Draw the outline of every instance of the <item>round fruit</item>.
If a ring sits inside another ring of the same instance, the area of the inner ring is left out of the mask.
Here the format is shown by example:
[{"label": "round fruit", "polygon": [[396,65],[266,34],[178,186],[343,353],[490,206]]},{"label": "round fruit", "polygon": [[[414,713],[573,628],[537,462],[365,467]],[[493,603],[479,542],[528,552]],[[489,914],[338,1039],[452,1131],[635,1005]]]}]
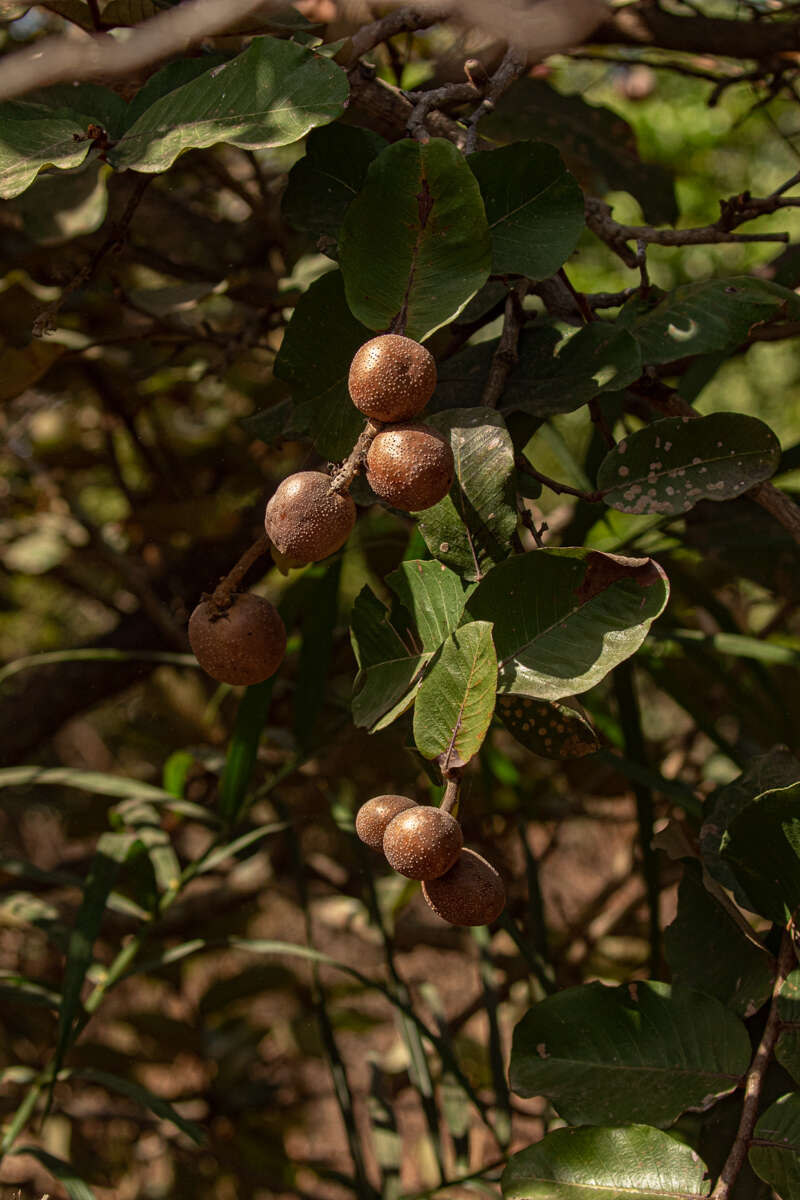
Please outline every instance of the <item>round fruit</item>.
[{"label": "round fruit", "polygon": [[433,806],[418,806],[401,813],[388,824],[383,839],[383,850],[389,864],[397,871],[408,878],[420,880],[434,879],[448,871],[457,860],[463,844],[461,829],[458,822],[451,814]]},{"label": "round fruit", "polygon": [[505,890],[499,874],[491,864],[473,850],[464,848],[455,864],[447,873],[437,878],[423,882],[422,891],[427,904],[438,916],[453,925],[470,926],[489,924],[498,918],[505,905]]},{"label": "round fruit", "polygon": [[374,797],[361,806],[356,816],[355,827],[360,840],[377,851],[383,852],[383,837],[387,826],[397,815],[409,809],[417,807],[416,802],[409,797],[391,794]]},{"label": "round fruit", "polygon": [[435,388],[437,377],[435,360],[428,350],[414,340],[398,334],[385,334],[372,339],[359,348],[352,361],[349,376],[349,389],[354,405],[369,418],[390,422],[404,420],[418,414],[428,402]]},{"label": "round fruit", "polygon": [[286,646],[286,631],[278,611],[270,602],[258,595],[249,593],[234,595],[230,607],[221,611],[208,600],[203,600],[191,614],[188,631],[191,648],[201,667],[217,681],[234,685],[250,685],[262,682],[274,674],[284,657]]},{"label": "round fruit", "polygon": [[448,440],[434,428],[420,423],[406,422],[381,431],[372,441],[366,457],[366,477],[374,492],[392,506],[408,512],[417,512],[435,505],[449,492],[454,476],[454,459]]},{"label": "round fruit", "polygon": [[290,475],[280,484],[266,506],[265,523],[266,533],[280,554],[298,566],[323,559],[340,548],[347,539],[355,524],[356,514],[355,504],[348,492],[335,492],[330,489],[331,477],[322,472],[306,471]]}]

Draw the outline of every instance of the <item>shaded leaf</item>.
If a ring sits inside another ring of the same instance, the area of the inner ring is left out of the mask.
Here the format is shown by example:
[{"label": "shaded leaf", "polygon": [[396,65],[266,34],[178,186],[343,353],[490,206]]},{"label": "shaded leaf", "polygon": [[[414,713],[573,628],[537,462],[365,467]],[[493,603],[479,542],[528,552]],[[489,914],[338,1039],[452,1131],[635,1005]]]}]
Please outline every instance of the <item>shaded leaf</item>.
[{"label": "shaded leaf", "polygon": [[39,245],[53,245],[96,231],[102,224],[106,216],[108,205],[107,179],[111,170],[99,161],[95,160],[86,164],[85,168],[58,174],[43,173],[13,202],[13,210],[20,215],[25,233]]},{"label": "shaded leaf", "polygon": [[705,1165],[692,1148],[668,1134],[640,1123],[623,1128],[586,1127],[554,1130],[539,1142],[512,1156],[502,1176],[502,1189],[505,1200],[682,1200],[709,1195],[709,1183],[704,1179]]},{"label": "shaded leaf", "polygon": [[791,291],[776,284],[749,276],[731,276],[723,279],[707,280],[681,286],[653,301],[642,301],[637,295],[628,301],[619,314],[616,325],[628,329],[639,344],[645,364],[666,363],[689,356],[736,348],[746,339],[753,325],[785,315],[797,316],[800,311],[800,299]]},{"label": "shaded leaf", "polygon": [[249,149],[287,145],[299,139],[313,127],[330,122],[342,111],[349,89],[344,71],[329,59],[291,41],[268,37],[256,37],[242,54],[208,70],[157,99],[128,128],[107,156],[116,169],[132,168],[144,172],[164,172],[183,151],[224,142]]},{"label": "shaded leaf", "polygon": [[716,413],[694,419],[679,417],[658,420],[627,437],[605,456],[599,469],[597,483],[608,506],[627,513],[676,515],[685,512],[702,499],[721,501],[733,498],[774,474],[780,460],[780,443],[769,427],[755,417],[732,413]]},{"label": "shaded leaf", "polygon": [[792,1200],[800,1192],[800,1093],[791,1093],[776,1101],[758,1120],[750,1144],[749,1161],[756,1173],[774,1188],[781,1200]]},{"label": "shaded leaf", "polygon": [[18,1001],[26,1005],[49,1008],[58,1011],[61,999],[60,993],[44,984],[12,971],[1,970],[0,975],[0,996],[6,1001]]},{"label": "shaded leaf", "polygon": [[63,344],[35,339],[25,346],[19,347],[0,343],[0,402],[14,398],[41,379],[67,349]]},{"label": "shaded leaf", "polygon": [[313,130],[307,138],[305,155],[292,166],[282,201],[282,212],[289,224],[316,237],[325,236],[336,240],[348,206],[364,184],[369,164],[387,144],[384,138],[370,130],[336,122],[327,126]]},{"label": "shaded leaf", "polygon": [[519,80],[500,98],[494,112],[480,123],[481,131],[493,137],[509,137],[514,140],[527,137],[544,138],[558,148],[567,166],[587,193],[599,195],[618,190],[627,191],[640,202],[646,221],[655,224],[675,222],[678,212],[671,172],[661,165],[642,162],[638,153],[635,134],[631,126],[614,110],[587,103],[580,94],[562,95],[546,82],[525,77]]},{"label": "shaded leaf", "polygon": [[698,988],[714,996],[740,1017],[749,1017],[765,1003],[772,990],[775,963],[772,957],[753,935],[749,936],[719,897],[711,894],[704,886],[699,864],[686,862],[679,890],[676,917],[664,933],[665,951],[675,985]]},{"label": "shaded leaf", "polygon": [[94,1192],[77,1174],[74,1168],[67,1162],[34,1145],[27,1145],[18,1147],[8,1152],[12,1155],[31,1155],[62,1184],[70,1200],[96,1200]]},{"label": "shaded leaf", "polygon": [[367,727],[371,733],[388,725],[411,705],[420,682],[423,669],[432,657],[432,652],[419,653],[409,648],[392,625],[389,612],[368,587],[364,587],[357,598],[351,614],[351,640],[359,668],[355,683],[352,704],[353,721],[358,725]]},{"label": "shaded leaf", "polygon": [[766,754],[754,757],[740,776],[712,793],[706,802],[707,812],[700,833],[700,845],[705,866],[714,879],[733,892],[738,902],[747,908],[752,908],[749,899],[738,882],[729,864],[722,857],[720,851],[723,838],[736,816],[760,795],[774,788],[786,786],[800,780],[800,761],[784,746],[774,746]]},{"label": "shaded leaf", "polygon": [[576,758],[595,753],[599,747],[597,735],[590,722],[580,713],[568,705],[533,699],[529,696],[507,693],[498,695],[496,712],[505,726],[522,745],[540,756],[556,759]]},{"label": "shaded leaf", "polygon": [[260,683],[247,688],[239,704],[233,732],[230,739],[219,789],[219,812],[228,824],[235,824],[243,810],[251,777],[256,760],[260,738],[268,717],[271,704],[274,676]]},{"label": "shaded leaf", "polygon": [[316,564],[306,571],[296,586],[300,592],[302,641],[299,655],[294,698],[293,730],[299,747],[307,751],[313,746],[316,723],[325,701],[339,608],[339,592],[343,559],[337,558],[327,564]]},{"label": "shaded leaf", "polygon": [[415,559],[405,561],[393,572],[386,577],[386,582],[411,616],[419,633],[422,647],[426,651],[435,651],[457,627],[462,615],[466,598],[466,594],[458,576],[439,562]]},{"label": "shaded leaf", "polygon": [[496,274],[522,274],[533,280],[541,280],[555,273],[575,249],[585,223],[583,194],[554,147],[538,141],[520,141],[510,145],[470,155],[467,161],[480,186],[490,231],[492,250],[492,272]]},{"label": "shaded leaf", "polygon": [[37,766],[21,766],[0,769],[0,787],[19,787],[35,785],[74,787],[95,794],[129,800],[155,802],[171,801],[175,798],[166,791],[135,779],[115,776],[103,773],[70,768],[45,768]]},{"label": "shaded leaf", "polygon": [[428,759],[439,759],[442,770],[464,766],[478,750],[486,734],[494,710],[497,675],[497,661],[492,638],[492,627],[490,622],[477,621],[462,626],[449,636],[422,682],[416,698],[414,716],[414,739],[419,750]]},{"label": "shaded leaf", "polygon": [[250,830],[229,842],[217,847],[202,859],[195,872],[198,876],[216,869],[222,864],[234,858],[243,851],[255,846],[265,838],[275,833],[284,831],[287,827],[285,822],[273,822]]},{"label": "shaded leaf", "polygon": [[800,782],[791,786],[767,792],[758,797],[734,818],[722,840],[721,853],[723,860],[729,865],[749,900],[747,907],[781,924],[800,907]]},{"label": "shaded leaf", "polygon": [[354,315],[372,330],[385,330],[397,317],[406,334],[420,341],[458,314],[487,279],[491,262],[490,240],[480,190],[462,155],[449,141],[435,137],[425,143],[405,139],[386,147],[370,165],[364,186],[348,208],[340,233],[339,252],[348,302]]},{"label": "shaded leaf", "polygon": [[505,559],[511,551],[511,539],[517,524],[514,490],[514,456],[513,447],[502,415],[485,408],[452,410],[432,415],[427,422],[449,436],[455,463],[455,478],[450,493],[436,505],[421,514],[419,528],[432,555],[470,581],[479,580],[492,565]]},{"label": "shaded leaf", "polygon": [[778,996],[778,1013],[781,1024],[781,1029],[776,1046],[775,1055],[778,1060],[794,1078],[800,1084],[800,970],[794,970],[785,980]]},{"label": "shaded leaf", "polygon": [[542,1095],[550,1099],[560,1116],[571,1124],[644,1121],[656,1125],[668,1125],[689,1108],[704,1108],[737,1087],[751,1060],[750,1042],[744,1025],[716,999],[703,993],[652,982],[636,982],[616,989],[595,983],[570,988],[549,997],[532,1007],[515,1029],[510,1064],[511,1088],[521,1096]]},{"label": "shaded leaf", "polygon": [[166,96],[231,59],[232,55],[213,52],[205,52],[195,57],[184,57],[168,63],[153,73],[131,100],[127,110],[126,128],[130,129],[149,108]]},{"label": "shaded leaf", "polygon": [[624,558],[584,549],[546,549],[521,554],[495,567],[467,601],[467,612],[475,619],[492,620],[499,663],[498,691],[519,693],[546,700],[558,700],[587,690],[640,647],[653,620],[664,610],[668,596],[668,584],[663,570],[651,559]]},{"label": "shaded leaf", "polygon": [[630,334],[611,323],[597,321],[582,328],[557,346],[555,355],[544,354],[549,338],[540,330],[525,331],[520,340],[520,360],[510,373],[501,402],[502,407],[541,416],[573,411],[603,392],[621,390],[642,374],[641,354],[635,341]]},{"label": "shaded leaf", "polygon": [[310,431],[320,455],[336,460],[345,457],[351,450],[364,424],[364,417],[351,402],[347,382],[352,359],[357,349],[370,338],[370,331],[352,316],[345,300],[343,279],[340,271],[330,271],[314,282],[299,300],[285,333],[274,367],[275,374],[290,385],[294,402],[295,426],[301,431]]},{"label": "shaded leaf", "polygon": [[206,1134],[198,1124],[181,1116],[170,1102],[156,1095],[147,1088],[131,1080],[106,1071],[88,1067],[72,1068],[68,1073],[68,1078],[78,1078],[124,1096],[143,1108],[148,1109],[160,1118],[170,1122],[198,1144],[203,1144],[206,1140]]}]

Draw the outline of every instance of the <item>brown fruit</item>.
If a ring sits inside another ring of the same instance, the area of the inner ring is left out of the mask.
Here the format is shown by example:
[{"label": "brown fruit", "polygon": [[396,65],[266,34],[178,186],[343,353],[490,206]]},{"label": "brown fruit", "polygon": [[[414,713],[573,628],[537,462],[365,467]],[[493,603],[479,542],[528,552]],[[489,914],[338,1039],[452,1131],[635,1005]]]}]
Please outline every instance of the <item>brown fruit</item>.
[{"label": "brown fruit", "polygon": [[383,840],[383,850],[389,864],[402,875],[417,880],[433,879],[448,871],[459,856],[463,843],[460,825],[451,814],[433,806],[418,806],[400,814],[387,824]]},{"label": "brown fruit", "polygon": [[442,876],[423,882],[422,891],[427,904],[438,916],[453,925],[470,926],[489,924],[497,919],[505,906],[505,890],[499,874],[488,861],[471,849],[463,849],[454,866]]},{"label": "brown fruit", "polygon": [[340,548],[347,539],[355,524],[356,514],[355,504],[348,492],[334,492],[330,490],[331,477],[322,472],[306,471],[290,475],[280,484],[266,506],[265,529],[268,536],[282,556],[297,566],[323,559]]},{"label": "brown fruit", "polygon": [[216,680],[233,685],[250,685],[262,682],[276,672],[284,656],[286,647],[286,631],[278,611],[270,602],[258,595],[248,593],[234,596],[231,606],[221,612],[208,600],[202,601],[191,614],[188,631],[191,648],[202,668]]},{"label": "brown fruit", "polygon": [[379,852],[383,853],[383,838],[387,825],[400,813],[417,806],[415,801],[408,797],[394,794],[387,794],[374,797],[361,806],[356,816],[355,827],[358,835],[362,842]]},{"label": "brown fruit", "polygon": [[428,402],[436,386],[437,376],[435,360],[428,350],[414,340],[398,334],[384,334],[372,339],[359,348],[352,361],[349,376],[349,389],[354,405],[367,416],[377,420],[391,422],[405,420],[418,414]]},{"label": "brown fruit", "polygon": [[406,422],[382,431],[372,441],[366,457],[366,477],[374,492],[392,506],[408,512],[417,512],[435,505],[449,492],[454,476],[454,460],[448,439],[432,427],[420,423]]}]

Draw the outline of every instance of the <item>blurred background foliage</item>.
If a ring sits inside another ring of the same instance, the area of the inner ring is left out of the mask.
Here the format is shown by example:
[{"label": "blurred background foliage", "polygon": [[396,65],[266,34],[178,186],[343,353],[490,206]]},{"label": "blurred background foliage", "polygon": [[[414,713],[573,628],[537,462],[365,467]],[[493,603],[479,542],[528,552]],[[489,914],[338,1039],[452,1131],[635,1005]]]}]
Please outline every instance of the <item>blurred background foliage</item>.
[{"label": "blurred background foliage", "polygon": [[[386,600],[385,573],[425,550],[411,520],[376,507],[362,510],[355,535],[336,561],[285,576],[272,568],[253,584],[285,612],[291,649],[283,671],[241,710],[237,691],[212,684],[184,655],[187,614],[255,536],[266,498],[284,475],[315,461],[303,441],[253,436],[253,413],[278,413],[288,394],[271,370],[293,304],[329,260],[280,217],[287,172],[303,148],[252,153],[221,146],[185,153],[164,176],[115,175],[98,160],[72,173],[50,172],[0,211],[0,655],[0,759],[160,786],[191,806],[162,816],[180,867],[197,862],[214,834],[220,791],[237,787],[235,753],[264,724],[238,833],[276,826],[190,882],[150,934],[142,968],[111,992],[72,1053],[51,1113],[27,1139],[73,1167],[100,1199],[369,1196],[413,1195],[476,1172],[494,1180],[491,1165],[554,1124],[546,1104],[509,1097],[502,1068],[511,1028],[533,998],[591,977],[615,982],[666,970],[653,929],[636,823],[645,802],[660,826],[675,812],[692,827],[704,796],[778,741],[798,745],[798,550],[779,525],[746,501],[700,505],[683,519],[632,518],[547,491],[531,503],[549,525],[550,542],[655,553],[673,581],[672,604],[622,682],[604,682],[583,697],[604,746],[588,758],[553,762],[530,753],[496,723],[467,782],[467,841],[489,851],[509,882],[509,915],[493,935],[444,927],[426,909],[415,886],[390,874],[353,839],[354,808],[376,792],[437,796],[401,722],[372,738],[354,727],[348,709],[355,665],[346,630],[353,599],[366,581]],[[633,51],[624,63],[560,57],[535,70],[542,85],[619,114],[634,131],[642,161],[666,170],[642,184],[662,207],[671,174],[683,227],[716,220],[720,198],[747,190],[765,196],[799,168],[800,112],[797,97],[746,82],[725,87],[712,107],[710,82],[645,65]],[[108,796],[60,776],[5,787],[0,821],[0,960],[2,1116],[10,1121],[29,1076],[44,1065],[57,1033],[52,1001],[96,837],[108,828]],[[800,345],[767,341],[679,381],[700,411],[734,410],[766,419],[784,446],[780,482],[796,490],[800,476]],[[793,287],[800,281],[797,251],[756,244],[650,249],[651,279],[663,289],[715,275],[757,272]],[[383,76],[406,87],[444,79],[467,54],[494,54],[480,39],[439,28],[375,52]],[[582,488],[597,466],[598,450],[586,410],[549,420],[530,450],[542,472]],[[106,964],[138,927],[136,910],[158,888],[147,859],[125,864],[95,951]],[[576,289],[614,292],[637,281],[588,231],[567,269]],[[0,1176],[9,1196],[60,1195],[45,1159],[6,1157]],[[67,23],[41,9],[4,5],[3,52]],[[171,1121],[82,1070],[108,1073],[143,1088],[207,1132],[201,1149]],[[577,155],[578,181],[611,203],[618,221],[642,222],[640,202]],[[235,937],[306,944],[365,975],[233,945]],[[660,925],[674,915],[677,866],[663,853],[656,863]],[[303,5],[318,34],[331,41],[344,30],[325,5]],[[138,203],[118,243],[84,276],[139,190]],[[445,1053],[424,1053],[409,1010],[439,1034]],[[786,209],[757,224],[797,236],[800,214]],[[167,952],[198,937],[218,945],[169,964]],[[42,985],[37,998],[12,986],[18,973]],[[582,132],[590,144],[608,120],[602,115]],[[465,1083],[480,1098],[485,1120],[466,1099]],[[32,666],[19,661],[47,651],[56,659]],[[498,1195],[484,1179],[477,1194]]]}]

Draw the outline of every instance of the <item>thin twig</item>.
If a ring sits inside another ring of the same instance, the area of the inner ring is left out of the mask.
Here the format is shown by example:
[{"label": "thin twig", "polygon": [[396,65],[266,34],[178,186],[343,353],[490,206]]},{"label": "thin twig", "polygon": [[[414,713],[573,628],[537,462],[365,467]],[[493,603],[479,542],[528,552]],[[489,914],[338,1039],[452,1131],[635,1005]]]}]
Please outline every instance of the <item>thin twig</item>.
[{"label": "thin twig", "polygon": [[472,65],[477,60],[469,60],[465,66],[469,79],[483,92],[483,98],[467,121],[467,132],[463,148],[466,154],[472,153],[477,147],[477,128],[480,120],[494,109],[499,98],[527,68],[527,54],[517,46],[509,45],[496,71],[485,83]]},{"label": "thin twig", "polygon": [[233,595],[239,588],[242,581],[250,569],[267,551],[271,543],[267,535],[263,532],[245,552],[222,580],[214,591],[211,599],[212,605],[221,610],[230,606]]},{"label": "thin twig", "polygon": [[421,93],[412,95],[414,107],[407,123],[408,133],[419,141],[427,141],[430,135],[425,127],[426,118],[433,108],[440,109],[480,98],[480,92],[472,82],[454,82]]},{"label": "thin twig", "polygon": [[360,58],[388,39],[400,33],[411,32],[427,28],[447,17],[449,11],[445,8],[439,10],[435,8],[423,9],[411,6],[399,8],[376,21],[359,29],[352,37],[348,62],[352,65]]},{"label": "thin twig", "polygon": [[796,958],[791,935],[785,931],[777,959],[776,972],[767,1021],[761,1040],[753,1058],[745,1080],[742,1111],[735,1139],[709,1200],[727,1200],[746,1158],[758,1114],[759,1103],[766,1073],[771,1060],[780,1030],[778,1004],[781,991],[786,978],[796,964]]},{"label": "thin twig", "polygon": [[524,321],[523,301],[529,286],[529,281],[523,278],[512,287],[506,299],[502,333],[497,347],[493,355],[487,381],[482,396],[482,405],[489,408],[495,408],[503,393],[509,373],[518,362],[518,344],[520,332]]},{"label": "thin twig", "polygon": [[448,813],[454,813],[457,809],[459,803],[461,784],[461,769],[450,769],[446,774],[446,782],[445,791],[440,806],[441,810]]},{"label": "thin twig", "polygon": [[515,465],[517,469],[530,476],[557,494],[567,494],[593,503],[601,501],[606,492],[600,491],[588,492],[557,481],[542,473],[532,466],[524,456],[518,455],[515,459]]}]

